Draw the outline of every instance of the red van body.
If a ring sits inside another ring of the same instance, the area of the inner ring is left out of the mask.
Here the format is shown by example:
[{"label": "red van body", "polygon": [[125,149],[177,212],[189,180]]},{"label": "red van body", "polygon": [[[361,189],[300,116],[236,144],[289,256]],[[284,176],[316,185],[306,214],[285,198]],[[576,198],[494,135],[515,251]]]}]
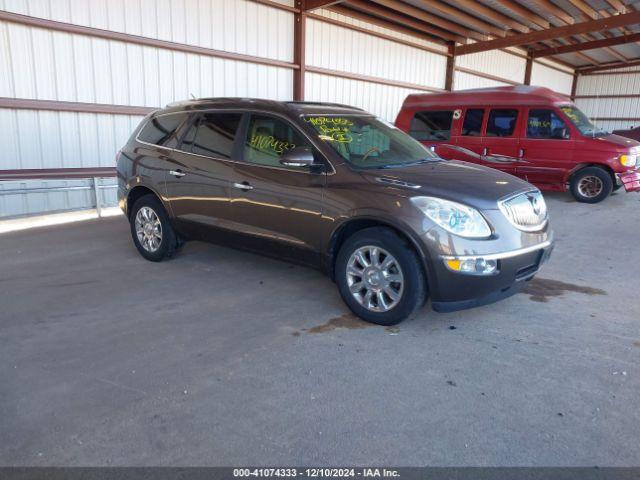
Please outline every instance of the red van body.
[{"label": "red van body", "polygon": [[[443,158],[473,162],[499,169],[529,181],[541,189],[563,191],[569,187],[578,200],[593,203],[603,200],[611,191],[623,186],[628,191],[640,191],[640,142],[597,130],[567,97],[542,87],[516,86],[431,94],[415,94],[407,97],[396,121],[396,126],[432,149]],[[598,186],[602,187],[598,195],[588,196]],[[589,191],[589,179],[592,183]]]}]

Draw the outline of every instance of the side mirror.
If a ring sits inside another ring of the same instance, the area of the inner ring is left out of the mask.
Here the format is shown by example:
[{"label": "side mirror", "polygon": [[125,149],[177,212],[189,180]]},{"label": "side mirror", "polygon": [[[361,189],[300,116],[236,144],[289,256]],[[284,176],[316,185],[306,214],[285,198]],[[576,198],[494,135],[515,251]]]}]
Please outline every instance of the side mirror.
[{"label": "side mirror", "polygon": [[567,128],[556,128],[558,129],[554,129],[553,133],[552,138],[557,139],[570,139],[570,134]]},{"label": "side mirror", "polygon": [[289,167],[311,167],[314,163],[314,157],[312,152],[310,148],[306,147],[296,147],[290,150],[289,150],[282,155],[279,161],[281,165]]}]

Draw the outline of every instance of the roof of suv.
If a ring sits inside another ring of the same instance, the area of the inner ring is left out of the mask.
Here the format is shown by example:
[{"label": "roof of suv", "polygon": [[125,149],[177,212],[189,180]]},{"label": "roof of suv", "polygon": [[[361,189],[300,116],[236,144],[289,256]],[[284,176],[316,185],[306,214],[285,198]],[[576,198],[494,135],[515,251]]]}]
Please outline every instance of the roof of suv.
[{"label": "roof of suv", "polygon": [[465,90],[432,94],[417,94],[409,95],[403,104],[403,108],[414,107],[441,106],[455,107],[469,105],[512,105],[516,104],[535,105],[545,105],[570,102],[569,97],[543,87],[521,85],[515,86]]},{"label": "roof of suv", "polygon": [[279,101],[251,98],[242,98],[221,97],[217,98],[205,98],[169,103],[161,112],[184,110],[202,110],[214,108],[235,109],[233,108],[246,109],[253,109],[270,111],[275,113],[299,115],[302,114],[362,114],[367,112],[359,108],[335,103],[309,102]]}]

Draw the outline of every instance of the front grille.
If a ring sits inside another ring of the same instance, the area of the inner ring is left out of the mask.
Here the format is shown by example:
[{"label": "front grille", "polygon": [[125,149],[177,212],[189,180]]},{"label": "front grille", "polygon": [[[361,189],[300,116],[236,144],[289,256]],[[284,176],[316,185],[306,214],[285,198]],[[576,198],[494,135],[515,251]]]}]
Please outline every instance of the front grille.
[{"label": "front grille", "polygon": [[513,225],[517,228],[524,231],[536,231],[542,229],[545,225],[547,221],[547,208],[543,197],[540,191],[535,190],[517,195],[498,202],[499,207],[502,212]]}]

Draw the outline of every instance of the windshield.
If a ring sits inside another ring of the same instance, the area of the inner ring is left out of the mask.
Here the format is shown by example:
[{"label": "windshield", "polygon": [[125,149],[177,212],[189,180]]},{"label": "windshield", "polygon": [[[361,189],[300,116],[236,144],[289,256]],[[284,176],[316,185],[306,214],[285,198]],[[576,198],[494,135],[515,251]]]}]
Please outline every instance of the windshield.
[{"label": "windshield", "polygon": [[572,105],[559,106],[562,111],[566,116],[579,130],[582,135],[589,136],[594,136],[605,135],[609,133],[596,127],[584,113],[576,107]]},{"label": "windshield", "polygon": [[361,168],[392,168],[414,164],[440,160],[435,154],[394,126],[383,120],[372,117],[354,115],[338,116],[322,116],[310,115],[303,118],[310,124],[318,134],[318,138],[325,142],[345,160],[354,166]]}]

